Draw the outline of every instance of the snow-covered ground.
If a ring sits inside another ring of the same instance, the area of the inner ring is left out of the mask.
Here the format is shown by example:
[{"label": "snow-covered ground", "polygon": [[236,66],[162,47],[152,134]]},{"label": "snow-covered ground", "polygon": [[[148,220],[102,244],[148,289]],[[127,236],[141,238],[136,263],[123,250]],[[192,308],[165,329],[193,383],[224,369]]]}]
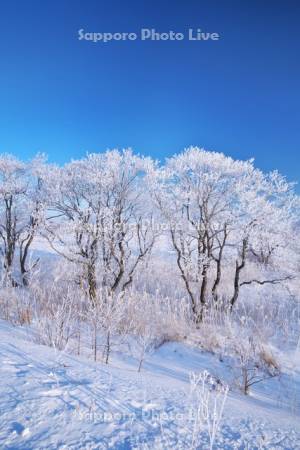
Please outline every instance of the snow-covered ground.
[{"label": "snow-covered ground", "polygon": [[[194,422],[188,413],[191,402],[189,375],[191,371],[199,373],[204,370],[230,383],[230,373],[225,364],[212,355],[180,343],[166,343],[145,360],[141,373],[137,372],[137,361],[123,354],[114,354],[109,365],[104,364],[34,343],[32,331],[23,327],[14,327],[6,322],[0,321],[0,448],[5,449],[133,449],[189,449],[191,444],[191,431]],[[220,432],[213,448],[232,449],[300,449],[300,426],[299,403],[300,382],[299,359],[293,359],[289,358],[280,380],[269,380],[253,389],[250,396],[246,397],[235,390],[230,391],[226,404]],[[204,428],[197,448],[209,449],[207,432]]]}]

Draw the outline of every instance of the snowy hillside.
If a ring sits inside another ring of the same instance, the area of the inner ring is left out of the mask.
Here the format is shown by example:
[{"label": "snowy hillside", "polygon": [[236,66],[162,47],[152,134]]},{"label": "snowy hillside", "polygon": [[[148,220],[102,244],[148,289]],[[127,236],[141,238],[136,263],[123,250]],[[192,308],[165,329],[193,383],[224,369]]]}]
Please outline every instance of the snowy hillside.
[{"label": "snowy hillside", "polygon": [[0,383],[0,448],[6,450],[55,449],[184,449],[188,450],[239,449],[300,449],[300,357],[300,281],[299,214],[300,200],[291,184],[278,172],[264,173],[254,166],[253,160],[243,161],[191,146],[160,164],[129,149],[92,153],[62,166],[47,163],[41,155],[26,163],[10,155],[0,155]]},{"label": "snowy hillside", "polygon": [[[109,365],[79,357],[34,343],[32,329],[24,327],[14,327],[1,320],[0,327],[0,356],[1,360],[0,397],[1,418],[0,447],[4,449],[129,449],[133,448],[170,449],[191,448],[192,431],[194,427],[193,418],[190,414],[194,399],[190,392],[189,375],[191,371],[198,373],[207,369],[214,377],[230,382],[230,376],[225,364],[212,355],[191,347],[176,343],[166,343],[145,360],[141,373],[137,373],[137,361],[132,358],[114,354]],[[295,365],[283,370],[282,380],[272,380],[259,384],[257,389],[253,388],[251,396],[244,396],[231,388],[226,402],[220,432],[216,438],[214,448],[231,449],[295,449],[300,448],[300,419],[296,396],[299,391],[300,377],[299,364],[294,358]],[[206,423],[195,435],[198,440],[196,448],[205,449],[210,447]]]}]

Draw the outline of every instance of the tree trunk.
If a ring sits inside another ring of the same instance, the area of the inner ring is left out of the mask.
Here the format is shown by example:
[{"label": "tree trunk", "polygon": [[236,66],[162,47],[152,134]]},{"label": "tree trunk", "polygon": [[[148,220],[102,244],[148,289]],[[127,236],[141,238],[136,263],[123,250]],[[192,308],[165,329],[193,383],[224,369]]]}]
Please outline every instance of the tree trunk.
[{"label": "tree trunk", "polygon": [[237,300],[239,295],[240,285],[240,275],[242,270],[245,266],[246,258],[246,254],[248,242],[247,238],[243,239],[242,247],[241,262],[236,261],[236,266],[234,280],[234,292],[232,297],[230,301],[230,310],[231,312]]},{"label": "tree trunk", "polygon": [[96,292],[97,288],[96,279],[95,268],[94,264],[89,264],[88,267],[87,279],[88,283],[88,289],[89,297],[93,305],[95,305],[96,301]]},{"label": "tree trunk", "polygon": [[110,331],[107,332],[106,347],[106,357],[105,364],[108,364],[109,360],[110,350]]},{"label": "tree trunk", "polygon": [[227,225],[226,223],[224,226],[224,234],[222,242],[218,241],[220,246],[219,249],[219,253],[217,258],[214,258],[215,261],[217,266],[216,272],[216,276],[212,289],[212,296],[215,303],[219,302],[218,301],[218,295],[217,291],[221,280],[222,270],[222,264],[223,252],[226,242],[228,236]]},{"label": "tree trunk", "polygon": [[97,359],[97,326],[95,322],[94,327],[94,360],[96,363]]}]

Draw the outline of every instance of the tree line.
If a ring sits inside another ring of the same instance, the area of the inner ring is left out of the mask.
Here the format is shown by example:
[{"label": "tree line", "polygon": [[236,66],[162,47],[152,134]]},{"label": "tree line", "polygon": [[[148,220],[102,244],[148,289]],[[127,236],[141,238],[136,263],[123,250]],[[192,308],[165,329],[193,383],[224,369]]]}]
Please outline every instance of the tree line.
[{"label": "tree line", "polygon": [[166,257],[177,270],[179,283],[185,293],[195,322],[201,322],[205,310],[210,307],[233,309],[243,289],[270,285],[274,288],[290,283],[299,273],[299,198],[295,193],[293,185],[277,172],[265,173],[255,167],[253,160],[243,161],[235,160],[222,154],[191,147],[171,157],[162,165],[150,158],[134,154],[130,149],[107,151],[103,153],[91,154],[61,166],[47,163],[46,158],[40,154],[28,163],[6,154],[0,156],[0,234],[1,280],[3,287],[28,288],[43,260],[36,258],[33,249],[35,242],[45,242],[55,254],[74,268],[73,282],[85,292],[88,301],[96,307],[101,292],[102,302],[108,296],[116,295],[126,302],[126,294],[147,262]]}]

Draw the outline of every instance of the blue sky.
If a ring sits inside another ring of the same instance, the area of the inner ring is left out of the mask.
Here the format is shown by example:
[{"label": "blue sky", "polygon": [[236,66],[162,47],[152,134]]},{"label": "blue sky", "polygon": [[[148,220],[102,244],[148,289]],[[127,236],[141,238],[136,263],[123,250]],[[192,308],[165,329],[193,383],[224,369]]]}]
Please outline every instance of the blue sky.
[{"label": "blue sky", "polygon": [[[29,158],[39,151],[47,152],[50,160],[60,163],[83,155],[88,151],[102,151],[107,148],[131,146],[134,150],[162,160],[189,145],[197,145],[242,159],[254,157],[258,166],[265,170],[277,168],[291,180],[299,181],[300,143],[300,40],[299,35],[300,3],[296,1],[182,1],[81,1],[77,0],[9,1],[0,2],[1,31],[0,44],[1,59],[0,82],[0,152],[11,152],[23,158]],[[220,33],[221,38],[218,42],[163,41],[92,43],[77,40],[78,32],[80,28],[97,32],[138,32],[142,28],[154,28],[160,32],[172,30],[186,33],[189,28],[200,28],[204,31]]]}]

